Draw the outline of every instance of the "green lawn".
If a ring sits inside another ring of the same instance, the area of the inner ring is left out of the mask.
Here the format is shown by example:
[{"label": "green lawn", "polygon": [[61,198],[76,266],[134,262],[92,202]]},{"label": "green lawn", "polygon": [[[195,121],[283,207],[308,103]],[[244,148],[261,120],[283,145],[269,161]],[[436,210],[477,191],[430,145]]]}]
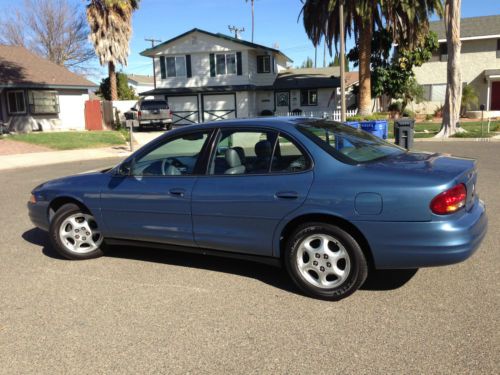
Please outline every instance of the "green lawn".
[{"label": "green lawn", "polygon": [[127,143],[122,133],[118,131],[95,131],[93,132],[46,132],[12,135],[4,138],[7,139],[34,144],[58,150],[63,150],[89,148],[96,148],[117,145],[121,145]]},{"label": "green lawn", "polygon": [[[475,138],[488,137],[498,134],[494,132],[500,132],[500,121],[492,121],[490,124],[490,133],[487,132],[487,121],[484,121],[483,126],[483,135],[481,135],[481,122],[465,122],[460,125],[468,132],[455,135],[455,137]],[[438,132],[440,130],[441,124],[442,123],[438,122],[433,123],[415,123],[415,138],[427,138],[435,136]],[[392,120],[389,124],[389,138],[394,138],[393,129],[393,124]]]}]

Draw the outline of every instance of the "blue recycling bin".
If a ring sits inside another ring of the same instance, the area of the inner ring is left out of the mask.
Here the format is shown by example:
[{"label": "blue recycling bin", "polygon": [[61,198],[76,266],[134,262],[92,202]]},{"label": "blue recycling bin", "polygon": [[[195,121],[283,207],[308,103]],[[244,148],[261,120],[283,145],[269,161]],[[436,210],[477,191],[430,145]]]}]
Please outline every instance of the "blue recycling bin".
[{"label": "blue recycling bin", "polygon": [[387,120],[377,120],[373,121],[362,121],[360,124],[361,129],[370,133],[382,139],[387,139],[388,135],[388,124]]},{"label": "blue recycling bin", "polygon": [[360,127],[360,123],[357,121],[347,121],[346,120],[345,125],[352,127],[356,129],[359,129]]}]

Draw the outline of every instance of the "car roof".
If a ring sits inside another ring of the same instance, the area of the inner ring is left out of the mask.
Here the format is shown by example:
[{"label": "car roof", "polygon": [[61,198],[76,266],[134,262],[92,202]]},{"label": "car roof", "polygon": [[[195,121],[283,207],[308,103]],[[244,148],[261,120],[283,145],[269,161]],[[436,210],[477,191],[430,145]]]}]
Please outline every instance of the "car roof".
[{"label": "car roof", "polygon": [[207,122],[201,124],[197,124],[184,126],[180,129],[192,130],[197,129],[201,130],[206,129],[220,128],[243,127],[272,127],[278,129],[290,128],[290,125],[302,124],[314,122],[321,120],[320,118],[315,118],[299,116],[294,117],[266,117],[242,119],[231,119]]}]

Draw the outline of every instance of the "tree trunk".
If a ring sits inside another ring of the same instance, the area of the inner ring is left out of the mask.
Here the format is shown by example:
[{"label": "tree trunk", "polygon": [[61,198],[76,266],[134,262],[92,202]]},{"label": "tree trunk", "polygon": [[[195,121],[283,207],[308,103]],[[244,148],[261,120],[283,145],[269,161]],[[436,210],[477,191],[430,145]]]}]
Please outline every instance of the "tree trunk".
[{"label": "tree trunk", "polygon": [[460,62],[461,45],[460,36],[460,18],[461,14],[460,10],[461,4],[461,0],[446,0],[445,7],[445,18],[444,18],[447,41],[448,58],[447,65],[447,83],[444,107],[443,110],[443,120],[441,129],[436,137],[448,137],[464,129],[456,127],[459,121],[461,102],[462,88]]},{"label": "tree trunk", "polygon": [[109,62],[108,65],[108,73],[109,77],[110,89],[111,100],[118,100],[117,83],[116,73],[115,69],[115,65],[113,62]]},{"label": "tree trunk", "polygon": [[371,108],[371,73],[370,68],[371,50],[372,28],[373,17],[371,16],[359,21],[359,100],[359,106],[358,113],[361,115],[370,115],[372,111]]}]

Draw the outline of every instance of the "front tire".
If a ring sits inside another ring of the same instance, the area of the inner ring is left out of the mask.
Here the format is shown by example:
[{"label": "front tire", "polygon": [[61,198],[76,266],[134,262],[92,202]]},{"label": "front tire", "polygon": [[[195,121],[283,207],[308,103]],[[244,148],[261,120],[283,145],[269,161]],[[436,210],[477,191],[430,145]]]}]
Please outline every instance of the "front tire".
[{"label": "front tire", "polygon": [[66,204],[57,210],[51,222],[49,230],[50,240],[53,247],[59,254],[68,259],[75,260],[81,260],[99,257],[103,255],[103,236],[97,225],[97,223],[92,215],[75,204]]},{"label": "front tire", "polygon": [[288,240],[284,259],[286,268],[290,276],[297,286],[306,294],[312,297],[335,301],[345,298],[355,292],[365,282],[368,272],[368,267],[366,259],[362,250],[358,243],[350,233],[336,226],[320,222],[301,224],[292,234]]}]

